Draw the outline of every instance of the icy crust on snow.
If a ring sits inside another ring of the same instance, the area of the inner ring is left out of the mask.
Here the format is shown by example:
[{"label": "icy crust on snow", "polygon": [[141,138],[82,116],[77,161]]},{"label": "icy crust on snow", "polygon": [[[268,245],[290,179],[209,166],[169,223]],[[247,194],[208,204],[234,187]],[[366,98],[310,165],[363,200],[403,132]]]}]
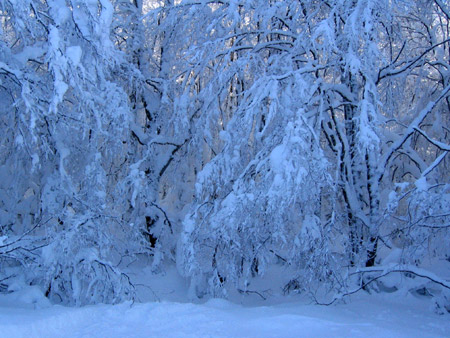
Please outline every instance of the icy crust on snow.
[{"label": "icy crust on snow", "polygon": [[219,299],[210,300],[204,304],[165,302],[154,303],[86,306],[81,308],[68,308],[60,306],[53,306],[38,310],[17,307],[17,303],[8,303],[6,296],[0,296],[0,332],[3,337],[173,337],[420,337],[445,337],[450,331],[450,322],[447,316],[438,316],[427,310],[425,303],[413,298],[392,300],[392,298],[367,296],[355,299],[350,304],[324,307],[294,303],[280,305],[253,307],[246,307]]}]

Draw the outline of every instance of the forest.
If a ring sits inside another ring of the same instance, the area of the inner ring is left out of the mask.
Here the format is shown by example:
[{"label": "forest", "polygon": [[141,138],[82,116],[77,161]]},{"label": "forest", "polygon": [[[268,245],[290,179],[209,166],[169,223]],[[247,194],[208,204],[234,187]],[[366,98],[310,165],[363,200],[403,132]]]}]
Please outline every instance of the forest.
[{"label": "forest", "polygon": [[134,299],[137,290],[129,269],[131,262],[146,259],[155,277],[173,266],[186,281],[190,299],[226,298],[235,294],[271,297],[256,283],[277,271],[278,278],[269,280],[270,288],[286,294],[307,294],[318,304],[330,304],[356,292],[391,293],[405,287],[411,292],[429,297],[440,314],[450,312],[450,95],[450,3],[441,0],[0,0],[0,267],[0,293],[13,292],[18,284],[37,286],[52,303],[73,306],[102,303],[114,304]]}]

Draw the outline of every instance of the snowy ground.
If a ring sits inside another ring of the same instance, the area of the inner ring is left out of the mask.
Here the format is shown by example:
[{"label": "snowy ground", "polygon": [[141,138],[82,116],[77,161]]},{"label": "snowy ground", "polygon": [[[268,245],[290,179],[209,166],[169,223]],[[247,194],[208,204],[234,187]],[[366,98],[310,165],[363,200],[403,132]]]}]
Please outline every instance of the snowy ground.
[{"label": "snowy ground", "polygon": [[410,296],[400,298],[388,294],[371,296],[359,295],[349,303],[324,307],[296,302],[267,306],[242,306],[223,300],[214,299],[202,304],[167,302],[169,301],[130,304],[89,306],[80,308],[70,308],[48,304],[36,290],[30,289],[25,292],[0,296],[0,337],[190,337],[450,337],[450,315],[434,315],[429,301]]}]

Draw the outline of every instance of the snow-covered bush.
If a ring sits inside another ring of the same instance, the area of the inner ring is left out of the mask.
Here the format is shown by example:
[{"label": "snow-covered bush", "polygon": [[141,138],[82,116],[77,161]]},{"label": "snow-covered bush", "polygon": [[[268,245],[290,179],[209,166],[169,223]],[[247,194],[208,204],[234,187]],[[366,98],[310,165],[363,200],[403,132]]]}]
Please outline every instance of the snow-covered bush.
[{"label": "snow-covered bush", "polygon": [[116,268],[117,264],[110,261],[121,249],[113,247],[116,245],[108,235],[102,232],[101,222],[108,223],[106,219],[99,218],[87,220],[78,224],[75,220],[67,231],[60,231],[43,250],[42,256],[41,275],[36,276],[37,280],[33,281],[46,287],[46,295],[54,302],[61,302],[65,304],[81,305],[99,303],[117,303],[134,297],[134,288],[130,281],[128,276]]},{"label": "snow-covered bush", "polygon": [[[1,60],[0,64],[2,113],[6,114],[1,128],[6,137],[2,142],[2,183],[0,187],[1,209],[1,221],[0,236],[8,236],[8,245],[0,251],[2,261],[8,266],[21,265],[29,283],[39,283],[53,300],[73,304],[80,304],[97,302],[117,302],[132,297],[132,286],[116,266],[122,256],[142,251],[140,239],[142,229],[138,226],[132,226],[129,218],[134,185],[129,179],[130,166],[135,160],[129,127],[133,117],[133,110],[129,104],[129,82],[135,80],[133,89],[143,82],[137,78],[139,73],[122,52],[118,51],[111,39],[111,24],[115,16],[113,4],[106,0],[94,1],[25,1],[2,1],[0,5],[2,35],[0,45]],[[0,279],[10,277],[2,270]],[[131,189],[119,189],[128,184]]]}]

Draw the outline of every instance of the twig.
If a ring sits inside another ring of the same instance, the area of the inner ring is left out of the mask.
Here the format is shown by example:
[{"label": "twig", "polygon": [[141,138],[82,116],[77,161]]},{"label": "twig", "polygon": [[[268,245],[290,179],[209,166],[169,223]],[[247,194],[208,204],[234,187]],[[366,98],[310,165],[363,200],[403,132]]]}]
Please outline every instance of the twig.
[{"label": "twig", "polygon": [[361,290],[366,288],[370,284],[375,281],[392,273],[407,273],[423,278],[427,279],[436,284],[440,285],[445,288],[450,289],[450,282],[448,282],[431,273],[413,266],[399,266],[391,268],[387,267],[376,267],[366,268],[356,271],[349,275],[362,274],[368,272],[382,272],[382,274],[373,278],[366,282],[362,282],[361,286],[351,291],[339,294],[333,298],[333,300],[327,303],[323,303],[315,300],[318,305],[331,305],[344,297],[349,296],[356,293]]},{"label": "twig", "polygon": [[238,292],[242,294],[256,294],[262,298],[264,300],[266,300],[266,297],[265,297],[260,293],[257,291],[247,290],[237,289]]}]

